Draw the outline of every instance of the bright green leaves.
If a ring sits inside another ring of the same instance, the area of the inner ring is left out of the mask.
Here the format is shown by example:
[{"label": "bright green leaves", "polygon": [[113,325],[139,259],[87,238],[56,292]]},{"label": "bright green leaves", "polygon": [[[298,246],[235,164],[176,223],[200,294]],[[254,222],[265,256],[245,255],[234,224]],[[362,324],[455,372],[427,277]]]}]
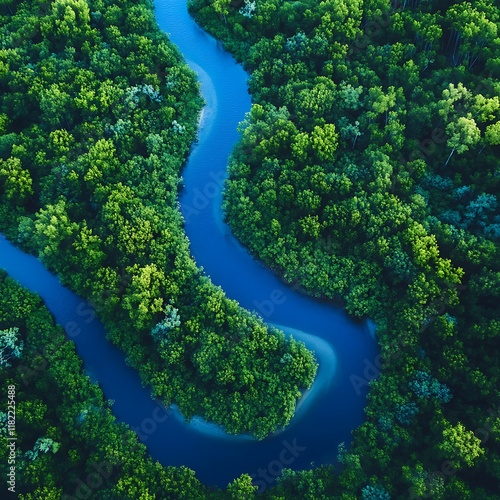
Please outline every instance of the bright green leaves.
[{"label": "bright green leaves", "polygon": [[[121,498],[132,495],[136,498],[185,498],[201,500],[207,498],[206,491],[190,469],[184,468],[165,468],[148,458],[145,447],[134,432],[122,423],[117,423],[98,385],[92,383],[85,373],[72,343],[66,339],[62,328],[56,326],[48,311],[43,307],[40,298],[28,292],[2,274],[0,278],[0,320],[2,329],[7,324],[15,325],[22,332],[25,346],[21,359],[10,367],[1,367],[0,374],[2,385],[14,384],[16,388],[16,464],[22,464],[22,482],[16,483],[16,494],[27,500],[57,500],[84,491],[101,498],[107,496]],[[169,412],[159,404],[153,415],[155,423],[165,422]],[[151,427],[141,427],[136,430],[140,437],[152,433]],[[165,385],[165,374],[158,372],[156,379]],[[0,422],[7,422],[7,413],[0,412]],[[79,483],[75,477],[83,478]]]},{"label": "bright green leaves", "polygon": [[127,15],[126,22],[125,26],[132,32],[143,32],[147,33],[153,29],[154,29],[155,23],[154,15],[152,11],[149,6],[142,4],[134,5],[128,10]]},{"label": "bright green leaves", "polygon": [[448,136],[447,145],[452,148],[450,155],[445,163],[447,164],[452,155],[456,151],[459,155],[468,150],[479,142],[481,134],[479,129],[471,116],[466,117],[461,117],[455,122],[449,123],[446,129]]},{"label": "bright green leaves", "polygon": [[[202,379],[206,381],[213,380],[216,376],[220,382],[232,381],[231,370],[229,366],[224,367],[223,360],[226,356],[227,350],[227,346],[225,340],[213,332],[208,332],[203,336],[202,344],[192,357],[192,359]],[[222,369],[222,375],[217,374],[220,366]]]},{"label": "bright green leaves", "polygon": [[454,114],[465,106],[470,101],[472,94],[461,82],[456,86],[452,83],[449,84],[447,88],[442,91],[442,98],[438,103],[439,115],[443,117],[447,122],[450,114]]},{"label": "bright green leaves", "polygon": [[154,316],[162,311],[163,307],[163,300],[162,295],[166,282],[164,273],[159,270],[155,264],[152,264],[142,267],[137,264],[127,268],[127,273],[132,277],[126,291],[126,296],[123,300],[123,308],[127,310],[135,328],[140,330],[150,325],[151,321]]},{"label": "bright green leaves", "polygon": [[41,209],[36,215],[35,221],[29,224],[27,219],[23,225],[24,234],[23,238],[29,242],[30,247],[37,249],[40,259],[48,266],[60,270],[61,260],[59,256],[61,252],[67,251],[73,241],[78,229],[78,224],[72,221],[69,216],[67,210],[67,203],[62,198],[52,205],[47,205],[46,209]]},{"label": "bright green leaves", "polygon": [[304,234],[305,235],[313,239],[317,239],[319,237],[321,228],[317,215],[311,216],[309,215],[299,220],[299,223]]},{"label": "bright green leaves", "polygon": [[336,86],[331,80],[324,77],[318,77],[311,88],[305,88],[299,92],[294,100],[293,105],[294,110],[297,116],[297,123],[300,128],[309,130],[315,125],[325,125],[325,116],[330,115],[336,100]]},{"label": "bright green leaves", "polygon": [[319,161],[332,161],[334,158],[334,154],[337,148],[338,142],[338,135],[334,124],[327,123],[323,127],[315,126],[311,135],[311,143],[315,154]]},{"label": "bright green leaves", "polygon": [[338,94],[338,98],[340,98],[342,102],[342,107],[346,109],[354,110],[358,109],[361,105],[360,97],[363,91],[363,86],[354,87],[349,83],[342,81],[340,84]]},{"label": "bright green leaves", "polygon": [[64,47],[70,40],[74,43],[81,43],[90,30],[90,11],[88,3],[84,0],[55,0],[52,4],[50,14],[42,19],[40,25],[43,36],[52,36],[57,43]]},{"label": "bright green leaves", "polygon": [[94,188],[101,184],[104,179],[108,182],[112,179],[112,175],[118,167],[118,160],[116,156],[116,150],[112,141],[110,140],[101,139],[91,146],[87,155],[82,161],[86,162],[88,166],[88,170],[84,175],[84,180],[94,186]]},{"label": "bright green leaves", "polygon": [[[154,209],[143,205],[142,201],[136,196],[131,188],[118,183],[114,187],[114,189],[104,188],[95,195],[100,198],[101,193],[109,193],[103,205],[100,217],[102,224],[100,231],[102,236],[108,240],[108,245],[112,242],[122,259],[127,255],[135,255],[137,259],[142,259],[147,253],[154,234],[160,230],[160,220]],[[96,166],[92,164],[90,172],[100,172]]]},{"label": "bright green leaves", "polygon": [[8,329],[0,330],[0,368],[6,368],[11,366],[11,360],[13,359],[20,358],[23,350],[24,344],[23,340],[20,339],[19,328],[14,327]]},{"label": "bright green leaves", "polygon": [[305,132],[301,132],[295,135],[294,140],[291,145],[291,149],[294,157],[301,162],[305,161],[308,156],[309,152],[310,140],[309,135]]},{"label": "bright green leaves", "polygon": [[474,432],[467,430],[465,426],[460,422],[455,426],[447,425],[443,431],[443,440],[439,445],[439,449],[443,457],[449,459],[456,468],[468,467],[472,467],[477,459],[486,452],[481,445],[481,440],[475,436]]},{"label": "bright green leaves", "polygon": [[462,2],[452,6],[446,11],[446,19],[454,31],[455,37],[454,36],[453,61],[455,65],[466,62],[468,69],[472,69],[478,60],[486,58],[491,52],[498,36],[498,10],[492,5],[488,6],[488,2]]},{"label": "bright green leaves", "polygon": [[0,190],[9,201],[14,204],[21,203],[29,196],[33,194],[32,180],[29,171],[23,168],[20,160],[15,157],[11,157],[6,160],[0,159]]},{"label": "bright green leaves", "polygon": [[230,0],[213,0],[212,4],[214,9],[220,16],[225,18],[226,15],[228,15],[229,11]]},{"label": "bright green leaves", "polygon": [[60,88],[58,84],[54,83],[41,93],[40,108],[42,112],[42,117],[43,121],[53,128],[57,128],[61,125],[67,126],[70,121],[72,100],[69,94]]},{"label": "bright green leaves", "polygon": [[377,115],[384,114],[385,116],[385,125],[388,121],[388,111],[395,106],[396,102],[396,92],[394,86],[390,86],[385,93],[381,87],[374,87],[369,89],[367,99],[371,106],[372,111],[368,113],[368,116],[375,118]]},{"label": "bright green leaves", "polygon": [[486,128],[485,135],[485,139],[488,145],[500,145],[500,121],[499,121],[495,123],[490,125]]},{"label": "bright green leaves", "polygon": [[259,487],[252,485],[252,478],[247,474],[242,474],[241,476],[233,480],[227,487],[227,492],[232,500],[240,500],[249,498],[253,497]]},{"label": "bright green leaves", "polygon": [[[382,368],[380,390],[371,385],[367,422],[357,431],[352,458],[340,475],[340,486],[330,480],[330,496],[381,498],[418,495],[456,498],[492,495],[492,491],[476,488],[486,480],[495,485],[497,465],[482,466],[495,460],[491,437],[484,445],[484,463],[472,435],[454,426],[448,432],[439,452],[442,427],[429,428],[429,418],[445,412],[463,416],[463,427],[473,430],[485,425],[485,412],[470,401],[489,406],[499,374],[494,361],[498,328],[494,305],[499,301],[490,273],[497,267],[498,211],[499,77],[499,14],[494,0],[460,2],[371,0],[362,2],[325,1],[315,5],[261,0],[257,8],[277,13],[265,26],[253,18],[241,24],[236,16],[228,18],[229,29],[223,29],[198,0],[192,9],[203,24],[217,34],[252,70],[250,89],[256,105],[233,159],[225,197],[225,214],[236,235],[270,266],[314,295],[339,298],[351,314],[377,318],[377,337],[388,362]],[[453,403],[441,408],[444,401],[420,399],[417,413],[408,384],[414,371],[431,369],[454,391]],[[315,490],[299,473],[278,491],[284,497],[305,496]],[[285,107],[289,114],[280,125],[287,128],[287,136],[273,128],[270,115]],[[444,464],[451,460],[473,466],[466,475]],[[279,363],[286,369],[290,358],[283,354]],[[278,148],[271,134],[284,139]],[[485,275],[481,285],[473,283],[476,278]],[[330,135],[323,127],[334,124]]]},{"label": "bright green leaves", "polygon": [[51,139],[52,150],[56,156],[60,158],[65,157],[69,154],[72,147],[74,147],[75,143],[74,137],[65,129],[60,129],[52,131],[49,135],[50,141]]}]

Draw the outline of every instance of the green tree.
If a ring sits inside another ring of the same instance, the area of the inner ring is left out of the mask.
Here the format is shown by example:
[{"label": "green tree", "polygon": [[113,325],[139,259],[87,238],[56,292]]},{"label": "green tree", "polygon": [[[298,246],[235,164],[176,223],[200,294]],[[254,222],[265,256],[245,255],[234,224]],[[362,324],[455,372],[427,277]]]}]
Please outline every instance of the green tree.
[{"label": "green tree", "polygon": [[19,328],[15,327],[4,330],[0,330],[0,367],[4,368],[11,366],[11,359],[16,358],[20,358],[24,347],[24,342],[19,337]]},{"label": "green tree", "polygon": [[235,479],[230,483],[228,485],[226,490],[230,498],[236,500],[242,500],[252,498],[257,491],[259,487],[252,485],[252,478],[247,474],[242,474],[241,476]]},{"label": "green tree", "polygon": [[338,135],[334,124],[327,123],[323,126],[315,126],[311,134],[311,145],[315,154],[319,161],[332,161],[338,145]]},{"label": "green tree", "polygon": [[456,121],[449,123],[446,128],[446,132],[448,136],[447,145],[452,148],[452,149],[446,161],[445,165],[447,165],[455,150],[459,155],[468,150],[479,142],[481,133],[475,122],[469,114],[467,117],[461,117]]},{"label": "green tree", "polygon": [[11,157],[6,160],[0,159],[0,181],[3,181],[3,193],[7,199],[14,203],[22,203],[26,198],[34,194],[32,179],[28,170],[23,168],[20,159],[15,157]]},{"label": "green tree", "polygon": [[468,431],[463,424],[459,422],[456,426],[447,425],[443,431],[443,440],[439,445],[439,449],[443,457],[450,459],[456,468],[461,468],[465,466],[471,467],[479,456],[484,455],[485,451],[481,444],[481,440],[475,436],[473,431]]}]

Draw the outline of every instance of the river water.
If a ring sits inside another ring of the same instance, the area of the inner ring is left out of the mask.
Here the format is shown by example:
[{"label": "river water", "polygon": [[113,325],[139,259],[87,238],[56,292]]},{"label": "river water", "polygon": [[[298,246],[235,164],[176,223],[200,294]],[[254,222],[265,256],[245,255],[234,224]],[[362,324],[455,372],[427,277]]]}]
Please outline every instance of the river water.
[{"label": "river water", "polygon": [[142,387],[137,373],[125,364],[124,354],[105,340],[105,330],[87,303],[62,286],[57,278],[47,271],[36,258],[26,255],[0,236],[0,266],[24,286],[40,294],[57,320],[70,333],[89,377],[100,384],[107,398],[114,400],[113,411],[117,418],[135,428],[152,457],[165,465],[187,465],[205,484],[223,486],[244,472],[252,474],[261,491],[268,486],[283,466],[298,469],[336,461],[337,444],[351,441],[350,432],[362,423],[366,391],[352,383],[353,377],[362,377],[367,364],[373,363],[378,351],[368,322],[355,322],[339,309],[301,294],[288,287],[268,269],[250,256],[234,237],[222,218],[221,206],[222,188],[228,157],[238,137],[236,127],[251,106],[246,84],[248,76],[220,44],[197,26],[188,14],[183,0],[156,0],[155,5],[159,25],[179,48],[189,65],[199,75],[206,104],[201,118],[199,136],[183,173],[185,187],[180,200],[193,255],[198,265],[202,266],[215,284],[222,286],[228,296],[250,310],[255,310],[268,322],[279,325],[289,334],[304,341],[316,353],[320,366],[315,384],[301,401],[296,415],[286,429],[259,442],[244,436],[228,436],[221,429],[198,418],[187,424],[175,408],[167,410],[151,398],[148,390]]}]

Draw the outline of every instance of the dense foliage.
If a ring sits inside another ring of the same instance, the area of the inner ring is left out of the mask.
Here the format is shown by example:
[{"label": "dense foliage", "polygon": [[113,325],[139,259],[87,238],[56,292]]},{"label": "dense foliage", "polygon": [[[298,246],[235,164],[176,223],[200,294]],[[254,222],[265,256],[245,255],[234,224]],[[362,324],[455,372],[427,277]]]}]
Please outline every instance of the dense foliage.
[{"label": "dense foliage", "polygon": [[[40,299],[19,286],[2,271],[0,275],[0,337],[2,341],[9,330],[16,330],[16,342],[7,350],[2,350],[2,361],[11,355],[16,346],[20,354],[12,357],[7,367],[3,362],[0,368],[1,386],[7,401],[7,387],[14,387],[15,415],[15,494],[11,496],[28,500],[54,500],[80,498],[132,498],[136,499],[195,498],[210,498],[217,493],[208,491],[194,476],[194,472],[186,468],[162,467],[148,457],[145,446],[139,442],[136,434],[123,424],[117,423],[99,387],[91,382],[82,371],[82,363],[75,351],[73,342],[67,340],[63,329],[56,325]],[[9,469],[10,444],[7,423],[7,406],[3,406],[0,412],[0,469],[4,479]],[[5,479],[1,487],[5,497]]]},{"label": "dense foliage", "polygon": [[[150,1],[57,0],[47,3],[30,0],[19,2],[5,0],[0,3],[0,229],[35,254],[71,288],[92,301],[109,332],[109,338],[126,352],[129,363],[138,369],[145,383],[167,404],[175,402],[187,418],[196,414],[223,425],[231,433],[250,432],[260,438],[289,422],[302,389],[311,386],[316,370],[314,358],[302,343],[286,340],[282,332],[267,327],[260,319],[241,308],[203,275],[191,258],[177,201],[181,167],[194,138],[202,101],[194,73],[182,62],[179,53],[157,26]],[[287,364],[279,363],[286,354]]]},{"label": "dense foliage", "polygon": [[367,421],[355,431],[355,442],[349,450],[338,450],[343,470],[337,478],[326,469],[286,474],[273,498],[424,498],[497,498],[500,475],[500,371],[499,367],[500,229],[499,193],[500,113],[500,13],[494,0],[449,1],[329,0],[320,1],[244,0],[190,0],[190,10],[198,21],[223,41],[251,71],[250,87],[255,103],[241,127],[242,137],[232,157],[225,196],[225,214],[236,235],[264,261],[291,282],[300,283],[310,294],[343,303],[351,314],[375,319],[382,358],[366,361],[366,371],[351,376],[354,391],[370,384]]}]

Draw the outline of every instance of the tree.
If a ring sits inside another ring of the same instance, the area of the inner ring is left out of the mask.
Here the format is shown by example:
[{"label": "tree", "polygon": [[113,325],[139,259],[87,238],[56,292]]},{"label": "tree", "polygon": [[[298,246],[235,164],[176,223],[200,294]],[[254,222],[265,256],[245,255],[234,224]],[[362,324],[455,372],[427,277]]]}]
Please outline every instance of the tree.
[{"label": "tree", "polygon": [[52,83],[49,88],[43,90],[40,96],[40,106],[44,123],[53,129],[59,128],[61,125],[68,130],[72,121],[72,111],[71,106],[73,102],[69,94],[56,83]]},{"label": "tree", "polygon": [[25,454],[26,457],[31,460],[36,460],[40,452],[43,453],[48,453],[49,451],[56,454],[60,447],[60,443],[56,442],[50,438],[46,437],[38,438],[34,445],[32,450],[28,450]]},{"label": "tree", "polygon": [[40,24],[42,34],[49,37],[62,48],[68,43],[81,45],[90,30],[90,11],[88,3],[84,0],[55,0],[51,5],[51,10],[50,14],[42,19]]},{"label": "tree", "polygon": [[90,147],[87,155],[81,157],[81,161],[84,162],[88,169],[84,175],[84,180],[95,188],[102,183],[110,183],[113,179],[113,175],[118,167],[118,160],[116,156],[116,149],[112,140],[108,139],[100,139]]},{"label": "tree", "polygon": [[481,440],[475,436],[474,431],[468,431],[463,424],[459,422],[456,426],[447,425],[443,431],[443,440],[438,447],[443,458],[450,459],[455,468],[461,468],[465,466],[472,467],[474,463],[480,456],[484,455],[485,451],[481,446]]},{"label": "tree", "polygon": [[78,230],[78,224],[72,221],[69,216],[67,210],[67,205],[64,199],[60,198],[56,203],[47,205],[45,209],[40,209],[37,213],[34,221],[27,218],[20,225],[22,239],[32,248],[38,253],[39,257],[46,265],[51,266],[58,270],[62,270],[64,264],[60,257],[59,253],[64,251],[70,247]]},{"label": "tree", "polygon": [[153,316],[162,311],[163,304],[162,291],[165,285],[165,274],[159,270],[156,264],[148,264],[143,267],[136,264],[126,269],[132,277],[130,283],[127,287],[125,296],[123,300],[123,306],[129,313],[130,317],[136,328],[142,329],[150,323]]},{"label": "tree", "polygon": [[391,497],[385,488],[378,486],[374,486],[368,485],[363,488],[361,496],[362,500],[390,500]]},{"label": "tree", "polygon": [[238,500],[244,500],[249,498],[253,498],[259,487],[252,485],[252,478],[247,474],[242,474],[241,476],[233,480],[227,487],[227,492],[230,496],[231,499]]},{"label": "tree", "polygon": [[447,145],[452,148],[452,149],[445,164],[446,166],[456,150],[458,154],[461,154],[477,144],[480,139],[480,131],[475,122],[469,114],[467,117],[461,117],[456,121],[449,123],[446,128],[446,132],[448,136]]},{"label": "tree", "polygon": [[24,347],[24,342],[19,337],[19,328],[15,327],[5,330],[0,330],[0,367],[6,368],[11,366],[11,360],[14,358],[20,358]]},{"label": "tree", "polygon": [[181,324],[179,310],[171,304],[167,304],[164,310],[165,317],[155,325],[151,331],[151,335],[155,341],[160,347],[161,349],[165,349],[165,347],[168,342],[168,333],[173,330],[178,330]]},{"label": "tree", "polygon": [[384,93],[381,86],[369,88],[367,99],[371,109],[367,114],[370,118],[374,118],[380,114],[385,114],[385,125],[387,125],[389,119],[388,114],[389,110],[396,105],[396,91],[394,86],[388,87],[386,92]]},{"label": "tree", "polygon": [[22,168],[21,160],[15,157],[11,157],[6,160],[0,159],[0,183],[3,179],[3,191],[7,199],[14,203],[21,203],[29,196],[33,194],[32,179],[28,170]]},{"label": "tree", "polygon": [[465,58],[469,70],[473,68],[478,59],[485,56],[488,52],[485,49],[490,45],[494,44],[498,35],[497,25],[498,17],[498,10],[486,7],[486,13],[481,7],[487,6],[487,2],[482,4],[478,1],[475,6],[470,2],[461,2],[450,7],[446,13],[446,18],[454,30],[451,34],[454,40],[452,57],[455,67]]},{"label": "tree", "polygon": [[359,136],[363,135],[362,134],[359,129],[360,122],[356,120],[352,125],[346,117],[342,117],[339,121],[340,130],[340,134],[343,138],[352,140],[351,148],[353,149]]},{"label": "tree", "polygon": [[488,125],[486,128],[485,133],[485,140],[487,144],[492,146],[496,145],[500,145],[500,121],[497,121],[496,123]]},{"label": "tree", "polygon": [[227,23],[226,16],[227,16],[229,12],[229,8],[231,1],[232,0],[213,0],[212,4],[215,11],[223,20],[224,18],[224,23]]},{"label": "tree", "polygon": [[449,84],[447,88],[442,91],[442,99],[438,101],[438,114],[448,123],[451,114],[456,114],[457,111],[461,109],[465,109],[468,105],[472,97],[472,93],[466,88],[462,82],[459,82],[457,86],[452,83]]}]

